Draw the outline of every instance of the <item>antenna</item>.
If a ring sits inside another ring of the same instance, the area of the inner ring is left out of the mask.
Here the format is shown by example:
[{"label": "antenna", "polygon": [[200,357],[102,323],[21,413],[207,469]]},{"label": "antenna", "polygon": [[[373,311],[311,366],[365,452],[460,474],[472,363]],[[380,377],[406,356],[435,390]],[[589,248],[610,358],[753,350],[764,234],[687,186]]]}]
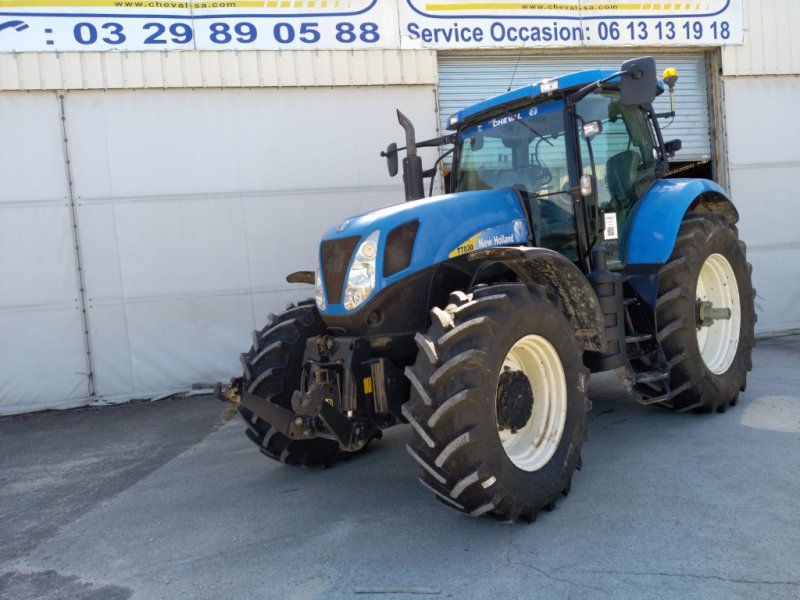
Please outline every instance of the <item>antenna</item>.
[{"label": "antenna", "polygon": [[520,60],[523,53],[524,49],[527,39],[524,39],[521,47],[520,52],[517,59],[507,90],[507,92],[511,90]]}]

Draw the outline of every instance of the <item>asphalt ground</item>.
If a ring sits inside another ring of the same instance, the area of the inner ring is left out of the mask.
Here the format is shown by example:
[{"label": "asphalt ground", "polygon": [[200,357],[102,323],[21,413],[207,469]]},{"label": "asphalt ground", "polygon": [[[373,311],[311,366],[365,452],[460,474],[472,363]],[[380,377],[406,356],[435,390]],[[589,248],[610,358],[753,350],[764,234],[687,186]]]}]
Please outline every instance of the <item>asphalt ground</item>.
[{"label": "asphalt ground", "polygon": [[739,598],[800,599],[800,336],[763,340],[756,349],[747,391],[735,409],[716,415],[679,415],[638,405],[610,375],[591,379],[590,439],[584,446],[583,469],[574,477],[571,494],[533,524],[505,524],[469,518],[446,508],[416,481],[417,466],[404,452],[408,427],[391,430],[363,456],[324,471],[288,468],[264,458],[243,434],[244,425],[228,406],[206,397],[0,418],[0,599],[253,598],[637,598]]}]

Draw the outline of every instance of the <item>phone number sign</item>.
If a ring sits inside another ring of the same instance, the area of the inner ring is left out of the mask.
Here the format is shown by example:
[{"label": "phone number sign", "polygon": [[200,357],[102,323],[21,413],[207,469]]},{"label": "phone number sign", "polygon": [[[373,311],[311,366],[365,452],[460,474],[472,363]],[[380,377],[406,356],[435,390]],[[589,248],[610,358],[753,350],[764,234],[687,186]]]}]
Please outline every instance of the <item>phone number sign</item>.
[{"label": "phone number sign", "polygon": [[400,0],[401,44],[403,48],[465,49],[478,48],[561,47],[663,45],[717,46],[743,43],[742,0],[723,0],[682,2],[599,2],[587,0],[562,0],[555,2],[525,2],[454,0]]},{"label": "phone number sign", "polygon": [[382,9],[377,0],[220,0],[216,1],[182,0],[0,0],[0,51],[35,51],[172,50],[267,49],[271,50],[395,48],[400,45],[396,13]]},{"label": "phone number sign", "polygon": [[402,48],[458,49],[535,47],[724,45],[743,43],[742,0],[707,0],[687,2],[595,2],[590,0],[562,0],[555,2],[524,2],[461,0],[275,0],[0,0],[0,52],[46,51],[220,49],[314,50],[329,49]]}]

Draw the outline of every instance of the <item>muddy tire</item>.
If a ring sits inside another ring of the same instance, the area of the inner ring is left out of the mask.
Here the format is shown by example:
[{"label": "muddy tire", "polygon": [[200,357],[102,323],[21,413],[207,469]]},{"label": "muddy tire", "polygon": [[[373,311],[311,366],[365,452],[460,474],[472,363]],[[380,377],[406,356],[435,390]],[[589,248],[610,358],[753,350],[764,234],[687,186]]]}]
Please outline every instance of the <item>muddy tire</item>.
[{"label": "muddy tire", "polygon": [[569,492],[573,472],[580,464],[581,447],[586,435],[586,414],[589,404],[586,394],[588,371],[582,364],[582,351],[558,298],[548,295],[544,287],[519,284],[504,284],[479,288],[474,294],[452,293],[448,307],[431,310],[432,323],[426,334],[418,334],[416,340],[420,350],[415,364],[406,370],[412,388],[410,400],[403,406],[403,414],[413,427],[413,438],[406,450],[421,466],[420,481],[444,503],[469,515],[492,517],[502,520],[534,520],[541,509],[552,509],[557,499]]},{"label": "muddy tire", "polygon": [[[325,333],[326,328],[312,299],[290,306],[280,315],[270,315],[267,325],[260,331],[253,331],[253,345],[249,351],[240,356],[244,371],[242,387],[251,393],[285,408],[291,408],[291,398],[295,390],[299,389],[302,372],[302,362],[307,338]],[[284,464],[305,466],[326,467],[338,459],[342,454],[337,443],[326,439],[292,441],[241,405],[238,410],[248,425],[247,435],[265,455]]]},{"label": "muddy tire", "polygon": [[[659,294],[656,306],[657,334],[666,356],[670,370],[669,381],[674,396],[664,406],[680,411],[693,410],[697,412],[723,412],[737,402],[739,393],[745,389],[747,373],[752,369],[751,355],[754,344],[754,294],[751,279],[752,266],[747,262],[745,245],[739,240],[737,229],[720,216],[707,214],[688,214],[682,223],[672,256],[659,272]],[[704,326],[699,316],[699,309],[702,302],[711,302],[714,308],[731,308],[731,318],[714,321]]]}]

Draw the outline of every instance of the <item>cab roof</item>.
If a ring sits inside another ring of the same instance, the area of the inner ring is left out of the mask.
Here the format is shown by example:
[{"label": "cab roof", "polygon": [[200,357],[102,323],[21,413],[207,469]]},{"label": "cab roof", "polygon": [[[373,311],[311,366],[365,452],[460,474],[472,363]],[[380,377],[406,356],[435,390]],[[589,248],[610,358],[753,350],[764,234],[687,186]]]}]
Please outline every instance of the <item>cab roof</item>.
[{"label": "cab roof", "polygon": [[[451,116],[448,123],[448,130],[454,130],[466,121],[472,120],[476,116],[525,101],[532,101],[540,97],[545,97],[549,92],[542,92],[541,84],[557,81],[557,90],[552,91],[562,94],[566,90],[579,88],[613,75],[617,71],[595,69],[571,73],[556,78],[548,79],[507,92],[465,108]],[[620,77],[615,77],[608,82],[613,83],[620,81]],[[659,88],[663,91],[663,84],[659,81]]]}]

